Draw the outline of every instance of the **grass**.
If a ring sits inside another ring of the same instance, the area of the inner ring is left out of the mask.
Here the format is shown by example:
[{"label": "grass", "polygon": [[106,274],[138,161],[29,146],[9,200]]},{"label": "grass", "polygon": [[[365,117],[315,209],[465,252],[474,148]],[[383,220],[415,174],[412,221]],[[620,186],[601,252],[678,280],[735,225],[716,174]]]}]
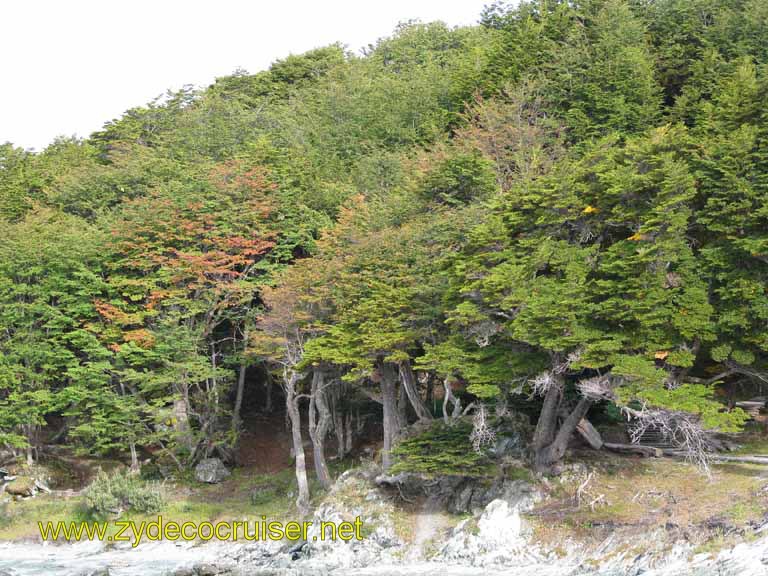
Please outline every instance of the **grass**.
[{"label": "grass", "polygon": [[[713,465],[711,479],[686,463],[668,459],[645,459],[619,458],[594,453],[589,457],[593,475],[583,492],[578,505],[575,497],[578,489],[585,480],[584,476],[569,478],[564,482],[550,481],[547,499],[536,507],[531,516],[535,534],[543,541],[555,544],[568,537],[597,542],[612,532],[621,531],[630,541],[633,534],[639,537],[657,529],[665,530],[678,529],[700,540],[701,545],[718,537],[716,530],[707,528],[709,523],[725,522],[740,528],[763,518],[768,508],[768,495],[762,490],[768,480],[768,470],[761,466],[729,463]],[[717,541],[711,545],[718,548]]]},{"label": "grass", "polygon": [[755,430],[742,434],[738,439],[739,448],[733,452],[733,454],[742,455],[755,455],[757,456],[764,455],[768,456],[768,442],[766,439],[765,434]]},{"label": "grass", "polygon": [[[159,513],[165,521],[188,522],[250,520],[260,520],[263,515],[272,520],[283,521],[299,519],[295,504],[297,485],[293,468],[289,468],[274,474],[254,474],[249,468],[235,468],[230,478],[219,484],[213,485],[196,483],[189,474],[174,482],[162,485],[167,502]],[[81,496],[67,497],[41,494],[34,498],[0,504],[0,541],[29,540],[39,540],[38,521],[64,522],[106,520],[89,513]],[[157,520],[157,514],[139,514],[126,511],[120,519],[138,522]],[[332,462],[329,468],[334,478],[353,465],[350,461]],[[312,470],[308,472],[311,492],[317,499],[323,494]],[[252,493],[259,488],[259,497],[253,498]],[[114,534],[115,528],[111,527],[107,534]]]}]

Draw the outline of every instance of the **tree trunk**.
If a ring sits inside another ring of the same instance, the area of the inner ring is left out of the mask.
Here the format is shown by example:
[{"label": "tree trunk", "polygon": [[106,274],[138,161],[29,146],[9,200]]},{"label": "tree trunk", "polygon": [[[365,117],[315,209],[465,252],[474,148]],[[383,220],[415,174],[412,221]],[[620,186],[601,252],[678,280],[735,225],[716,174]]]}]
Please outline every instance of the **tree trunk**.
[{"label": "tree trunk", "polygon": [[345,439],[344,416],[340,411],[336,411],[333,418],[334,426],[334,433],[336,437],[337,445],[337,459],[342,459],[346,456],[345,447]]},{"label": "tree trunk", "polygon": [[[331,480],[326,461],[324,447],[325,440],[331,422],[331,418],[326,399],[324,375],[322,369],[316,368],[313,373],[310,407],[310,435],[313,445],[314,464],[317,477],[323,489],[329,489],[331,485]],[[315,410],[317,414],[317,420],[315,416]]]},{"label": "tree trunk", "polygon": [[236,394],[233,410],[232,421],[232,428],[235,433],[239,432],[241,425],[241,411],[244,392],[247,366],[244,360],[243,360],[240,365],[239,369]]},{"label": "tree trunk", "polygon": [[[576,406],[561,425],[552,442],[535,450],[535,456],[534,467],[537,472],[547,472],[551,470],[553,465],[560,461],[565,454],[570,439],[577,427],[579,423],[586,415],[592,403],[590,399],[586,397],[582,397]],[[555,419],[558,412],[555,410]]]},{"label": "tree trunk", "polygon": [[345,437],[344,450],[345,454],[351,454],[353,447],[353,437],[354,433],[353,422],[353,417],[351,413],[348,413],[346,420],[346,432]]},{"label": "tree trunk", "polygon": [[[461,414],[461,401],[453,394],[451,382],[450,382],[449,378],[445,378],[443,382],[444,389],[443,408],[443,418],[445,423],[449,424],[451,419],[458,418]],[[449,401],[454,405],[452,411],[449,415],[448,408]]]},{"label": "tree trunk", "polygon": [[299,376],[294,370],[289,370],[285,380],[286,407],[291,429],[292,447],[295,458],[295,471],[298,487],[298,493],[296,505],[302,515],[308,510],[310,497],[301,427],[300,413],[296,391]]},{"label": "tree trunk", "polygon": [[425,402],[428,407],[436,411],[436,409],[433,405],[434,401],[434,377],[430,374],[427,380],[426,391],[426,395]]},{"label": "tree trunk", "polygon": [[396,377],[392,365],[384,362],[380,362],[381,386],[382,394],[383,416],[383,435],[382,466],[384,471],[388,470],[391,464],[391,459],[390,452],[399,433],[396,381]]},{"label": "tree trunk", "polygon": [[395,385],[397,389],[397,412],[398,428],[401,430],[406,429],[408,425],[408,405],[409,403],[406,394],[401,386],[398,387],[396,381]]},{"label": "tree trunk", "polygon": [[557,420],[564,384],[564,378],[560,375],[553,375],[551,384],[546,392],[541,412],[539,416],[532,443],[533,450],[537,453],[541,451],[553,441],[555,436],[557,425]]},{"label": "tree trunk", "polygon": [[36,435],[36,426],[32,424],[25,424],[23,428],[27,441],[27,445],[25,452],[26,462],[28,466],[32,466],[35,460],[36,444],[37,440]]},{"label": "tree trunk", "polygon": [[410,403],[417,417],[421,421],[430,421],[432,417],[420,396],[418,390],[415,375],[411,366],[410,361],[404,361],[399,364],[399,368],[401,384],[406,393]]},{"label": "tree trunk", "polygon": [[180,443],[190,452],[194,449],[194,444],[191,427],[189,421],[189,393],[187,383],[182,383],[178,386],[179,396],[175,397],[173,403],[173,415],[175,431]]},{"label": "tree trunk", "polygon": [[273,386],[272,377],[268,371],[265,381],[265,412],[270,414],[273,410],[273,403],[272,390]]},{"label": "tree trunk", "polygon": [[138,459],[138,455],[136,445],[134,441],[130,441],[129,444],[131,459],[130,471],[135,473],[140,471],[140,464]]}]

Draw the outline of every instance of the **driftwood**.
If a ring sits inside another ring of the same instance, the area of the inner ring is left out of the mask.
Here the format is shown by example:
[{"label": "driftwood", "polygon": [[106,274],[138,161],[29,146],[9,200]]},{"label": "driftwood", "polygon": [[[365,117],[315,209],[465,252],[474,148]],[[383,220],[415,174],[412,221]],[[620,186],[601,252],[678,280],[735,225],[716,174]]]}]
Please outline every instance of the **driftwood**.
[{"label": "driftwood", "polygon": [[600,450],[604,445],[601,435],[587,419],[583,418],[580,421],[576,429],[583,439],[595,450]]},{"label": "driftwood", "polygon": [[633,454],[648,457],[660,457],[664,455],[663,449],[656,447],[637,444],[604,443],[602,447],[609,451],[626,454]]},{"label": "driftwood", "polygon": [[595,450],[605,449],[614,452],[639,455],[646,457],[659,457],[663,456],[661,448],[637,444],[631,444],[609,443],[603,441],[601,435],[587,419],[583,418],[577,426],[576,430],[585,441]]},{"label": "driftwood", "polygon": [[[751,464],[764,465],[768,465],[768,456],[757,456],[753,455],[737,456],[732,456],[717,454],[708,454],[707,456],[710,461],[715,462],[727,462]],[[664,456],[684,459],[686,456],[684,452],[677,450],[664,449],[662,451]]]},{"label": "driftwood", "polygon": [[[645,457],[659,457],[663,456],[682,459],[688,459],[689,455],[684,451],[662,445],[632,444],[627,444],[603,442],[601,435],[586,418],[580,421],[576,429],[582,438],[595,450],[604,449],[613,452],[638,455]],[[727,462],[764,465],[768,465],[768,456],[758,456],[754,455],[734,456],[724,455],[708,452],[707,460],[714,462]],[[731,442],[713,440],[713,447],[723,449],[733,449],[734,445]]]},{"label": "driftwood", "polygon": [[754,419],[760,415],[762,409],[766,408],[766,398],[762,397],[757,397],[751,399],[747,401],[740,401],[735,403],[735,407],[740,408],[746,412]]}]

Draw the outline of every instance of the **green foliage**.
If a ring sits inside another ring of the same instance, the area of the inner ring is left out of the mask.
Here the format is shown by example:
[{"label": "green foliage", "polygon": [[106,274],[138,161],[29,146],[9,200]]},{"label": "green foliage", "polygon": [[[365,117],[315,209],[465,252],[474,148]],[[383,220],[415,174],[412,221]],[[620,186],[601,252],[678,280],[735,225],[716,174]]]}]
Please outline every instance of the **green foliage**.
[{"label": "green foliage", "polygon": [[486,456],[474,450],[469,439],[472,427],[468,422],[458,422],[451,426],[447,426],[441,423],[435,424],[424,432],[401,441],[392,451],[395,461],[391,469],[392,473],[408,472],[429,475],[456,475],[480,477],[489,475],[493,470]]},{"label": "green foliage", "polygon": [[466,204],[474,200],[487,198],[496,188],[496,179],[492,163],[477,153],[461,154],[448,158],[431,170],[426,176],[421,184],[420,191],[427,199],[437,202],[451,205],[456,204]]},{"label": "green foliage", "polygon": [[768,11],[761,0],[599,0],[583,2],[537,1],[489,5],[476,27],[450,28],[440,23],[407,22],[356,57],[335,44],[283,59],[257,75],[239,71],[201,90],[186,87],[128,111],[86,140],[59,139],[39,154],[0,145],[0,443],[33,448],[51,416],[68,418],[66,441],[76,449],[103,454],[151,448],[181,468],[217,447],[232,446],[230,389],[240,365],[265,359],[299,372],[321,364],[353,386],[376,387],[382,367],[414,367],[421,382],[448,380],[489,404],[512,389],[526,392],[536,376],[558,367],[568,384],[596,374],[610,375],[616,401],[695,413],[707,427],[735,430],[744,414],[724,409],[709,383],[713,374],[751,378],[765,373],[768,354],[768,111]]},{"label": "green foliage", "polygon": [[85,504],[92,513],[101,515],[118,513],[122,511],[131,511],[141,513],[154,513],[160,511],[164,504],[164,498],[158,486],[147,483],[138,476],[119,472],[109,475],[101,470],[92,483],[84,493]]}]

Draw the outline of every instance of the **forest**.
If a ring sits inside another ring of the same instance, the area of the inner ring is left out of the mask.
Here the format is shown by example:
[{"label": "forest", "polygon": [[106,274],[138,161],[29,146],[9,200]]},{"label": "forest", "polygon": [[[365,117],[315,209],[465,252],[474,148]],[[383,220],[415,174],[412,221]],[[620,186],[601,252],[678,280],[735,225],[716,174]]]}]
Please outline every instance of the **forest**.
[{"label": "forest", "polygon": [[[459,430],[479,453],[492,440],[494,419],[511,412],[524,414],[532,427],[528,464],[535,474],[555,472],[584,418],[632,424],[633,430],[662,429],[688,459],[706,466],[712,437],[741,430],[751,416],[735,404],[760,394],[768,381],[768,4],[765,0],[530,0],[487,6],[475,26],[452,28],[440,23],[406,22],[356,55],[337,43],[276,61],[263,72],[236,71],[205,88],[184,88],[127,111],[87,138],[60,138],[40,152],[0,145],[0,454],[32,464],[54,447],[77,454],[121,459],[133,470],[152,465],[166,476],[182,473],[208,457],[236,466],[253,417],[266,414],[289,431],[299,510],[309,507],[312,473],[323,490],[334,482],[328,461],[347,457],[365,437],[384,471],[409,461],[402,440],[430,430]],[[472,457],[447,450],[440,466],[472,466]]]}]

